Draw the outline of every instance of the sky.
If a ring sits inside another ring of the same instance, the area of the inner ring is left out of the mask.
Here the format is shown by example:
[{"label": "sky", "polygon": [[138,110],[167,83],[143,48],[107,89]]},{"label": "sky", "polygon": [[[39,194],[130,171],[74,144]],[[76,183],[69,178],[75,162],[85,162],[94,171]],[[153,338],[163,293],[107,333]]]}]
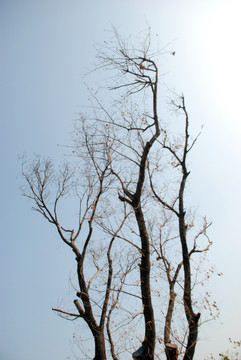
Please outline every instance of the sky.
[{"label": "sky", "polygon": [[240,115],[241,53],[240,34],[241,30],[240,17],[241,6],[239,0],[137,0],[88,0],[0,0],[0,28],[1,54],[0,61],[1,85],[0,89],[1,153],[1,204],[0,279],[1,283],[0,310],[0,359],[7,360],[60,360],[73,359],[73,338],[79,330],[78,324],[65,321],[52,312],[51,308],[63,303],[69,294],[69,276],[74,267],[70,253],[58,240],[56,233],[44,220],[31,210],[31,204],[21,196],[21,170],[18,158],[21,154],[41,154],[59,160],[65,152],[63,145],[71,143],[71,133],[75,119],[87,101],[86,89],[83,85],[83,75],[95,64],[96,44],[102,45],[109,39],[112,26],[116,27],[122,36],[139,35],[150,25],[152,34],[157,34],[157,46],[176,52],[175,56],[164,55],[162,59],[163,73],[161,84],[163,93],[168,88],[184,94],[192,126],[195,131],[204,125],[202,135],[193,152],[191,163],[190,193],[194,204],[213,222],[209,234],[214,244],[209,255],[210,261],[223,276],[211,282],[213,296],[219,305],[221,313],[220,319],[207,325],[202,329],[196,353],[196,360],[203,360],[206,354],[222,352],[229,346],[228,339],[240,340],[241,307],[240,262],[241,244],[240,225],[241,175],[240,146],[241,126]]}]

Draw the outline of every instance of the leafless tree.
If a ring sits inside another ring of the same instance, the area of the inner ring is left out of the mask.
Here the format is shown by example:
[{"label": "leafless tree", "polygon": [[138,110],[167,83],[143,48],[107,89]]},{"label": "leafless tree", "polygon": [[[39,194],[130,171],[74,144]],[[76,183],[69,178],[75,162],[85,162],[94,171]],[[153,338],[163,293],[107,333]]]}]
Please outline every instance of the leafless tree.
[{"label": "leafless tree", "polygon": [[[95,344],[95,360],[106,360],[109,353],[113,360],[117,360],[131,351],[134,359],[152,360],[164,356],[169,360],[180,358],[187,360],[193,359],[198,336],[200,314],[193,292],[196,279],[193,258],[205,254],[209,249],[211,242],[206,232],[210,224],[204,217],[201,225],[195,227],[195,217],[185,203],[185,191],[190,172],[188,168],[188,157],[200,134],[192,139],[189,133],[189,119],[183,94],[170,101],[175,120],[163,119],[164,110],[159,108],[159,70],[158,59],[162,52],[152,52],[149,33],[138,50],[126,43],[116,34],[117,46],[111,48],[110,53],[101,50],[98,54],[100,68],[111,71],[113,83],[110,87],[113,93],[120,95],[108,107],[98,94],[89,91],[93,102],[91,114],[81,115],[75,130],[74,153],[83,172],[76,177],[67,165],[56,176],[51,162],[37,159],[28,167],[23,160],[23,174],[29,187],[23,193],[35,203],[34,208],[56,227],[61,240],[74,251],[77,268],[78,290],[74,302],[76,313],[57,308],[53,310],[66,317],[84,320],[92,334]],[[60,223],[58,212],[59,204],[74,189],[80,204],[76,231]],[[130,327],[135,328],[135,338],[140,340],[139,349],[136,340],[125,339],[121,342],[118,332],[130,331]],[[183,334],[175,323],[177,310],[183,314]],[[160,300],[160,295],[168,294],[164,307]],[[136,321],[140,316],[143,321],[143,326],[139,330]],[[104,239],[104,246],[100,248],[96,236]],[[162,343],[162,335],[165,353],[161,354],[158,344]],[[99,290],[94,292],[91,285],[95,281]],[[53,193],[53,185],[57,185],[57,192]],[[163,323],[161,335],[158,323]],[[129,299],[136,299],[135,304]],[[124,344],[117,349],[119,343]]]},{"label": "leafless tree", "polygon": [[[77,312],[70,312],[62,309],[54,308],[52,309],[68,319],[76,319],[81,318],[85,321],[93,335],[95,343],[95,355],[94,359],[106,359],[105,338],[104,332],[113,276],[113,270],[111,254],[112,246],[128,215],[127,211],[123,207],[122,218],[117,227],[112,232],[108,242],[105,246],[106,263],[101,267],[98,260],[102,252],[98,253],[98,244],[92,245],[93,240],[98,234],[94,233],[94,221],[102,216],[101,214],[102,198],[106,196],[106,192],[109,188],[111,184],[109,166],[108,162],[96,163],[93,154],[94,149],[88,144],[86,147],[85,160],[90,161],[89,171],[80,185],[81,189],[81,193],[78,192],[77,181],[74,182],[74,172],[70,170],[68,164],[61,168],[59,174],[56,174],[51,160],[42,160],[38,157],[33,160],[29,165],[24,158],[22,172],[27,182],[28,186],[23,189],[23,194],[34,202],[33,209],[40,213],[47,220],[56,227],[61,240],[72,249],[75,257],[78,283],[78,289],[74,303]],[[60,204],[64,197],[72,191],[74,191],[79,201],[79,214],[76,230],[63,226],[59,217],[59,208],[64,204]],[[91,290],[92,284],[97,278],[99,289],[102,289],[97,293],[102,296],[94,297]],[[108,268],[104,281],[104,286],[99,275],[106,266]],[[100,213],[97,212],[100,206]],[[90,262],[92,259],[92,266]]]}]

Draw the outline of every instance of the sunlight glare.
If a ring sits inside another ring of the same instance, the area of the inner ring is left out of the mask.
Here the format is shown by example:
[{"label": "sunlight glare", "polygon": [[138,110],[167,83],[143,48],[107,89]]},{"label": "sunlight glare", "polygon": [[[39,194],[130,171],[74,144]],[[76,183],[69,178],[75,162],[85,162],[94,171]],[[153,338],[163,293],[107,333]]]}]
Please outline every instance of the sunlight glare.
[{"label": "sunlight glare", "polygon": [[240,112],[239,108],[240,100],[241,72],[240,68],[241,64],[241,51],[240,36],[241,28],[240,23],[241,3],[236,1],[221,2],[212,9],[206,18],[205,25],[205,31],[203,35],[203,48],[205,52],[204,60],[205,62],[204,66],[208,76],[210,90],[215,101],[218,101],[219,105],[224,109],[226,118],[228,116],[233,125],[240,127]]}]

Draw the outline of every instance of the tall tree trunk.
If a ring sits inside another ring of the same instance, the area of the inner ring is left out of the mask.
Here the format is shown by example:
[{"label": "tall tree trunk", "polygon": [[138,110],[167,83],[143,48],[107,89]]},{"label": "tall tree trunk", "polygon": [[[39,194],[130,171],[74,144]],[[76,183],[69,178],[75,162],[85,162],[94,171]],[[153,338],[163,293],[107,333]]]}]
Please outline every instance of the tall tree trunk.
[{"label": "tall tree trunk", "polygon": [[186,233],[187,231],[187,227],[185,221],[185,215],[183,199],[184,190],[186,181],[188,174],[184,165],[183,166],[183,176],[180,188],[179,197],[179,232],[181,241],[183,262],[184,274],[184,292],[183,297],[185,313],[188,323],[188,328],[189,328],[187,345],[185,353],[183,360],[193,360],[198,334],[198,322],[200,317],[200,313],[195,314],[193,310],[192,297],[191,278],[191,274],[190,257],[188,249]]},{"label": "tall tree trunk", "polygon": [[133,208],[135,209],[135,214],[137,221],[140,234],[142,249],[142,254],[140,268],[141,288],[144,318],[145,322],[145,338],[143,342],[143,345],[145,349],[145,357],[142,359],[150,360],[154,360],[155,338],[156,338],[155,325],[154,313],[152,304],[150,282],[150,270],[151,266],[150,259],[150,249],[148,232],[147,231],[143,214],[140,204]]},{"label": "tall tree trunk", "polygon": [[94,356],[93,360],[106,360],[106,354],[105,343],[104,332],[99,330],[93,330],[92,332],[94,337],[95,345],[95,358]]},{"label": "tall tree trunk", "polygon": [[198,334],[198,322],[200,317],[200,313],[196,314],[193,314],[192,318],[193,319],[189,320],[189,333],[187,346],[185,354],[183,358],[183,360],[192,360],[194,357],[195,350],[197,342]]},{"label": "tall tree trunk", "polygon": [[164,341],[165,345],[170,343],[171,342],[170,338],[171,324],[174,307],[175,302],[176,294],[174,291],[174,286],[172,282],[170,285],[169,283],[169,301],[167,313],[165,321],[164,334]]}]

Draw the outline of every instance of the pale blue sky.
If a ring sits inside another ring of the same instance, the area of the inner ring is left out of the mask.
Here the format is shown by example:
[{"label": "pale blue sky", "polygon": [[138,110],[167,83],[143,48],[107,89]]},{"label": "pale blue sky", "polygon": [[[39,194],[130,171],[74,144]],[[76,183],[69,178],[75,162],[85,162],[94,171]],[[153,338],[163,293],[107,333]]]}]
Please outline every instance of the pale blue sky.
[{"label": "pale blue sky", "polygon": [[2,293],[0,299],[1,318],[0,359],[7,360],[65,360],[72,355],[71,350],[72,334],[78,330],[75,325],[61,319],[50,310],[68,296],[68,277],[74,266],[71,255],[57,240],[57,235],[47,223],[29,209],[31,204],[20,196],[20,168],[16,157],[21,154],[41,153],[59,159],[65,150],[57,144],[70,144],[72,126],[82,106],[86,104],[87,95],[81,83],[82,76],[95,61],[94,43],[102,44],[108,37],[112,25],[116,26],[123,35],[136,34],[145,29],[148,21],[154,34],[158,34],[160,47],[170,43],[169,47],[177,52],[175,57],[167,56],[163,58],[163,84],[185,94],[193,129],[197,129],[204,123],[204,131],[194,152],[191,167],[192,175],[190,189],[193,202],[214,222],[210,232],[214,245],[210,255],[211,260],[224,275],[211,283],[214,296],[221,309],[221,320],[204,327],[200,335],[201,340],[197,353],[197,360],[202,360],[204,354],[226,350],[228,336],[240,340],[241,307],[240,262],[241,245],[240,224],[241,177],[240,144],[241,127],[240,116],[241,51],[240,38],[240,2],[235,0],[148,0],[111,0],[0,0],[1,51],[1,92],[0,96],[1,106],[1,223],[2,233],[0,245],[1,266],[0,277]]}]

